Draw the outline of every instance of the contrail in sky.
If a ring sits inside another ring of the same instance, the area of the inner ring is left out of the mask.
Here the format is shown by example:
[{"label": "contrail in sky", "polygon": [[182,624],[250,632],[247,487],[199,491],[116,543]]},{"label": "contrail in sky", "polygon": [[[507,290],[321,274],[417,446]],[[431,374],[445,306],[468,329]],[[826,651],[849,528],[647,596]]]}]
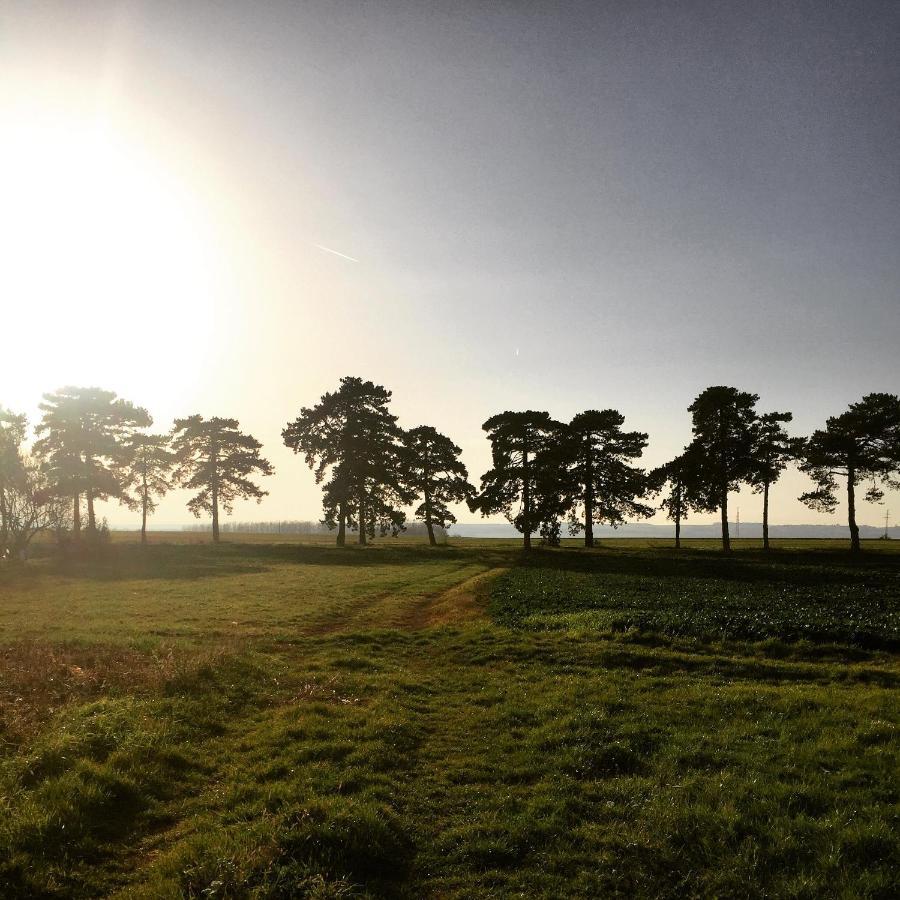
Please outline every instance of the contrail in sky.
[{"label": "contrail in sky", "polygon": [[353,257],[328,247],[317,243],[316,242],[313,246],[319,249],[355,263],[359,263],[359,260]]}]

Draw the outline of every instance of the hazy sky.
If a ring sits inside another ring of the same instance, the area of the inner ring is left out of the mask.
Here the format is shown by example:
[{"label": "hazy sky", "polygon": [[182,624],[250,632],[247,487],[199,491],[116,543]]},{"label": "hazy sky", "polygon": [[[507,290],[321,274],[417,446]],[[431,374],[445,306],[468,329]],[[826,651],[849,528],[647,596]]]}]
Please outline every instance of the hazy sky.
[{"label": "hazy sky", "polygon": [[[68,383],[106,386],[149,408],[163,431],[177,414],[232,415],[261,440],[277,471],[264,504],[239,506],[237,518],[318,518],[320,495],[306,466],[280,445],[282,425],[348,373],[387,384],[403,426],[431,423],[457,440],[475,481],[490,462],[480,423],[500,409],[542,408],[563,419],[585,408],[617,407],[652,439],[646,463],[664,462],[691,437],[687,405],[708,384],[729,384],[761,394],[760,408],[793,410],[795,433],[804,434],[870,390],[900,391],[900,2],[726,2],[454,3],[0,2],[0,299],[4,337],[0,361],[0,404],[34,414],[41,393]],[[809,482],[794,473],[773,491],[773,522],[843,521],[810,513],[794,498]],[[182,493],[161,504],[158,522],[189,521]],[[742,496],[741,519],[759,520],[759,498]],[[865,505],[859,520],[876,524],[884,510]],[[133,518],[112,507],[112,523]]]}]

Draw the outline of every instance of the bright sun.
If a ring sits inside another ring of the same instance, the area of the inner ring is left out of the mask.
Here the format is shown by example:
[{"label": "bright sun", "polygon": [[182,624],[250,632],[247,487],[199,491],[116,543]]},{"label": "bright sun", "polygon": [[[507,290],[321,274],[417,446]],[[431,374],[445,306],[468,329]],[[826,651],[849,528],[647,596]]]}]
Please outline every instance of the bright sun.
[{"label": "bright sun", "polygon": [[75,121],[20,110],[13,116],[0,109],[0,303],[4,336],[0,368],[6,394],[12,386],[16,397],[4,396],[0,403],[35,403],[40,393],[68,383],[100,384],[123,394],[152,385],[152,396],[133,396],[135,401],[149,405],[196,374],[213,339],[212,252],[210,226],[196,198],[138,143],[98,121]]}]

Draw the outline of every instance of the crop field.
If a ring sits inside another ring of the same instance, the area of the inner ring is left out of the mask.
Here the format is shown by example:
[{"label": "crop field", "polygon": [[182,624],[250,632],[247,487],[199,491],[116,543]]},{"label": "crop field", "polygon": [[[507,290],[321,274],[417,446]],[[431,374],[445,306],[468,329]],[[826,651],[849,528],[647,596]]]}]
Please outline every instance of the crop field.
[{"label": "crop field", "polygon": [[829,542],[785,542],[767,556],[748,541],[726,560],[711,542],[691,542],[677,554],[665,541],[610,541],[590,552],[571,545],[524,555],[516,542],[457,540],[436,549],[403,540],[342,549],[292,536],[236,535],[215,547],[198,534],[156,535],[146,548],[122,536],[90,558],[44,556],[0,571],[0,896],[5,897],[674,897],[895,897],[900,889],[898,720],[900,716],[900,554],[890,542],[871,542],[859,561]]}]

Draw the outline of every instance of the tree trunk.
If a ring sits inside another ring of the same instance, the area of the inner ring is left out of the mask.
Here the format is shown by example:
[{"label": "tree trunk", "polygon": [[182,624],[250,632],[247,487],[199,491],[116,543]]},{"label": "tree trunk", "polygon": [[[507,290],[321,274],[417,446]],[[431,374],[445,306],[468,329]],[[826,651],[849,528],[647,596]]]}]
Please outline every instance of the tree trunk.
[{"label": "tree trunk", "polygon": [[675,549],[681,550],[681,529],[682,507],[682,487],[680,482],[674,487],[675,495]]},{"label": "tree trunk", "polygon": [[853,466],[848,466],[847,488],[848,510],[848,523],[850,531],[851,541],[851,552],[856,553],[861,552],[861,548],[859,532],[859,528],[856,521],[855,498],[855,470]]},{"label": "tree trunk", "polygon": [[364,487],[361,487],[359,497],[358,523],[359,527],[358,544],[364,547],[367,543],[366,526],[366,515]]},{"label": "tree trunk", "polygon": [[523,451],[523,481],[522,488],[524,519],[523,538],[523,545],[525,550],[531,550],[531,526],[530,479],[528,453],[527,449]]},{"label": "tree trunk", "polygon": [[594,491],[592,471],[592,457],[589,437],[586,457],[585,474],[585,538],[584,547],[589,548],[594,547],[593,517],[594,513]]},{"label": "tree trunk", "polygon": [[722,548],[724,553],[729,554],[731,550],[728,516],[728,507],[727,490],[722,493],[721,502]]},{"label": "tree trunk", "polygon": [[728,469],[724,449],[725,426],[723,414],[720,409],[718,417],[718,430],[720,453],[719,461],[720,475],[720,500],[722,531],[722,544],[723,552],[727,554],[731,553],[731,548],[728,519],[728,502],[727,498],[728,488]]},{"label": "tree trunk", "polygon": [[770,550],[769,542],[768,517],[769,499],[769,482],[765,480],[763,492],[763,548],[766,553]]},{"label": "tree trunk", "polygon": [[[86,491],[88,521],[87,526],[90,533],[96,532],[96,525],[94,505],[94,496],[93,487],[89,486]],[[88,474],[88,483],[90,486],[93,481],[93,464],[92,457],[87,453],[84,460]]]},{"label": "tree trunk", "polygon": [[0,534],[2,534],[4,542],[5,542],[8,532],[8,518],[5,487],[0,487]]},{"label": "tree trunk", "polygon": [[430,495],[427,489],[424,492],[425,518],[425,522],[430,546],[436,546],[437,542],[435,537],[431,511],[431,504]]},{"label": "tree trunk", "polygon": [[346,508],[345,503],[342,499],[339,504],[339,517],[337,539],[337,546],[343,547],[346,543]]},{"label": "tree trunk", "polygon": [[73,531],[77,536],[81,530],[80,501],[80,494],[75,492],[73,502]]},{"label": "tree trunk", "polygon": [[141,543],[146,545],[147,539],[146,531],[147,521],[148,496],[146,466],[146,460],[142,472],[142,489],[141,493],[142,507]]},{"label": "tree trunk", "polygon": [[210,459],[212,472],[211,487],[212,527],[213,542],[218,543],[220,539],[218,500],[218,443],[215,439],[211,441],[210,452]]},{"label": "tree trunk", "polygon": [[217,484],[214,480],[211,496],[212,516],[212,530],[213,542],[218,543],[220,540],[219,515],[218,510],[218,493]]}]

